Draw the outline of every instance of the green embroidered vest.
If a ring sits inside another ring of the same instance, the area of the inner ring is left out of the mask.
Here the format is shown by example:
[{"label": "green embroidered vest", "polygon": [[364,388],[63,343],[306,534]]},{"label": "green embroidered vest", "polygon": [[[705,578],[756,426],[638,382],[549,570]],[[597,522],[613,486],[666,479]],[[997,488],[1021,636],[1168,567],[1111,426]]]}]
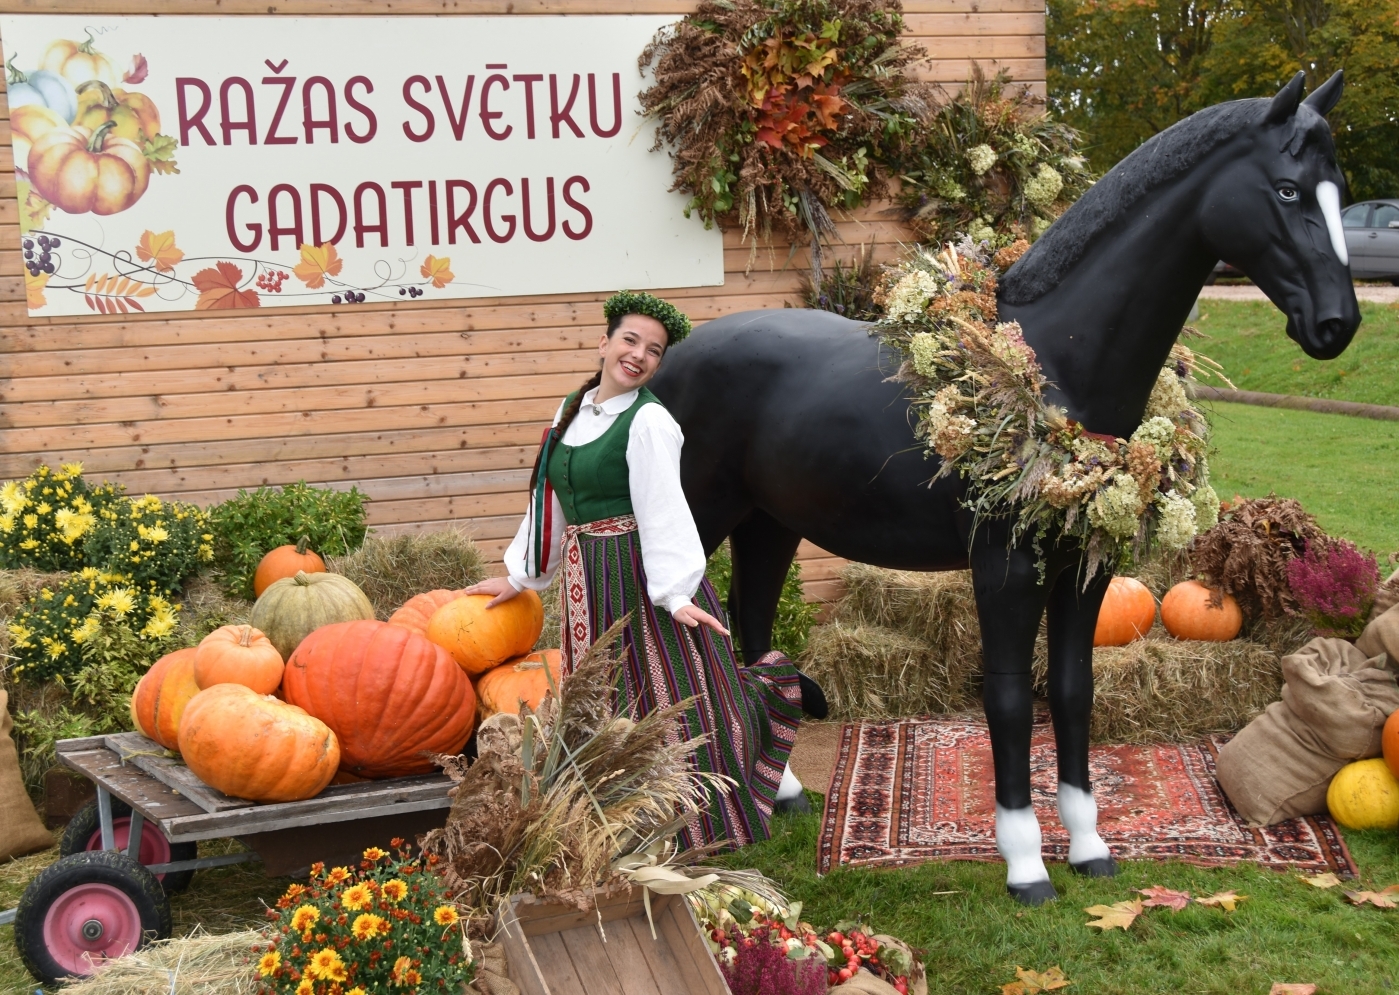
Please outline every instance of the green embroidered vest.
[{"label": "green embroidered vest", "polygon": [[[585,445],[571,446],[558,443],[552,447],[547,466],[547,478],[563,509],[566,522],[570,525],[578,525],[633,513],[629,482],[629,469],[626,457],[630,426],[636,414],[645,403],[661,403],[649,390],[643,387],[632,405],[618,416],[602,436]],[[581,410],[576,417],[581,419],[595,416]]]}]

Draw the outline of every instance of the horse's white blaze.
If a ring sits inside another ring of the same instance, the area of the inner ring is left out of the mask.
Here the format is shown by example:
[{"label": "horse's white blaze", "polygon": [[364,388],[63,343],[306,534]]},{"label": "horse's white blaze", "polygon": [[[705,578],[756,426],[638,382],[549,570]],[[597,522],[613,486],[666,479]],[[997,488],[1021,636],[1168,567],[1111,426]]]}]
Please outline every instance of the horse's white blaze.
[{"label": "horse's white blaze", "polygon": [[1342,264],[1348,265],[1348,253],[1341,219],[1339,190],[1332,181],[1323,181],[1317,184],[1316,197],[1325,219],[1333,250]]}]

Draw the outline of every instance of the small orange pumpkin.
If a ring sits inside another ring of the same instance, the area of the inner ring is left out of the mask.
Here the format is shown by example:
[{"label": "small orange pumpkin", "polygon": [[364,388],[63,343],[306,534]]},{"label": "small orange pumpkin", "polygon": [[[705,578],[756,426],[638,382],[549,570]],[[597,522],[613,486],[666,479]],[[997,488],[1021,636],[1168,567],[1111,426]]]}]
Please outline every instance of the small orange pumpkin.
[{"label": "small orange pumpkin", "polygon": [[176,749],[178,745],[178,731],[187,704],[200,690],[194,678],[194,660],[197,649],[190,647],[173,652],[159,659],[138,682],[132,694],[130,709],[133,724],[137,730],[167,749]]},{"label": "small orange pumpkin", "polygon": [[1237,601],[1226,593],[1220,606],[1214,607],[1209,604],[1213,591],[1196,580],[1188,580],[1177,584],[1168,591],[1161,603],[1162,623],[1171,635],[1178,639],[1209,641],[1227,641],[1236,637],[1242,628],[1243,616]]},{"label": "small orange pumpkin", "polygon": [[260,561],[254,575],[253,586],[255,597],[260,597],[271,584],[280,579],[294,577],[300,571],[309,574],[326,572],[326,564],[316,552],[308,550],[309,537],[303,535],[297,543],[280,546],[267,553]]},{"label": "small orange pumpkin", "polygon": [[241,684],[219,684],[201,691],[189,702],[180,730],[179,747],[186,764],[203,782],[229,795],[261,802],[295,801],[313,797],[327,786],[340,765],[340,746],[329,726],[297,707],[269,695],[261,695]]},{"label": "small orange pumpkin", "polygon": [[1399,778],[1399,710],[1395,710],[1388,718],[1383,728],[1382,739],[1382,750],[1385,761],[1390,770]]},{"label": "small orange pumpkin", "polygon": [[388,624],[398,625],[426,635],[428,624],[433,614],[441,607],[464,596],[465,590],[436,589],[416,595],[406,602],[389,617]]},{"label": "small orange pumpkin", "polygon": [[66,213],[75,215],[90,212],[103,216],[122,212],[139,200],[149,185],[151,167],[138,144],[110,133],[117,124],[109,120],[94,131],[78,125],[49,129],[32,142],[27,161],[31,182],[41,195]]},{"label": "small orange pumpkin", "polygon": [[510,659],[530,651],[543,629],[543,609],[541,600],[534,591],[527,590],[489,610],[486,606],[492,598],[488,595],[467,595],[450,602],[437,610],[431,617],[426,634],[430,640],[445,649],[468,674],[476,676]]},{"label": "small orange pumpkin", "polygon": [[222,683],[241,684],[260,694],[271,694],[280,686],[284,665],[281,655],[265,634],[250,625],[226,625],[204,637],[197,648],[194,663],[194,678],[201,690]]},{"label": "small orange pumpkin", "polygon": [[1156,615],[1156,601],[1149,589],[1133,577],[1113,577],[1100,608],[1093,641],[1095,647],[1125,645],[1145,635],[1153,625]]},{"label": "small orange pumpkin", "polygon": [[499,712],[516,713],[522,701],[533,710],[538,709],[550,685],[548,674],[552,674],[555,688],[561,679],[562,653],[557,649],[546,649],[515,658],[487,672],[479,678],[476,687],[479,717],[483,720]]}]

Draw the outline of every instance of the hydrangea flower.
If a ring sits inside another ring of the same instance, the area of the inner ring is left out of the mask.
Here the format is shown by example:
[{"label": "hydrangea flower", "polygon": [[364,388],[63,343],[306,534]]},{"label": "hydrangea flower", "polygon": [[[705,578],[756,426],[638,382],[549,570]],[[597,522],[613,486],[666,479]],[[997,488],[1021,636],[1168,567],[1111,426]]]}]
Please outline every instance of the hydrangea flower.
[{"label": "hydrangea flower", "polygon": [[1169,457],[1169,449],[1175,437],[1176,426],[1169,418],[1161,416],[1154,416],[1145,420],[1133,434],[1130,441],[1135,442],[1142,442],[1155,446],[1159,454],[1165,457]]},{"label": "hydrangea flower", "polygon": [[1196,516],[1196,527],[1198,532],[1204,532],[1218,524],[1219,519],[1220,501],[1217,493],[1207,481],[1197,487],[1190,499],[1195,508]]},{"label": "hydrangea flower", "polygon": [[985,174],[995,163],[998,157],[994,149],[985,143],[970,148],[966,153],[966,158],[973,173],[979,176]]},{"label": "hydrangea flower", "polygon": [[1197,519],[1196,508],[1191,501],[1172,493],[1156,495],[1156,502],[1159,513],[1157,528],[1157,538],[1162,548],[1172,551],[1184,549],[1189,546],[1197,531]]},{"label": "hydrangea flower", "polygon": [[1036,174],[1026,181],[1023,188],[1026,199],[1032,204],[1039,207],[1047,207],[1055,201],[1063,187],[1062,176],[1048,164],[1041,163]]},{"label": "hydrangea flower", "polygon": [[924,314],[930,300],[940,289],[938,280],[932,274],[922,270],[916,270],[901,278],[890,293],[886,306],[886,315],[890,321],[907,321],[917,319]]},{"label": "hydrangea flower", "polygon": [[1099,490],[1088,507],[1089,523],[1118,539],[1131,538],[1138,530],[1140,517],[1144,508],[1137,483],[1131,475],[1119,472],[1113,475],[1107,486]]}]

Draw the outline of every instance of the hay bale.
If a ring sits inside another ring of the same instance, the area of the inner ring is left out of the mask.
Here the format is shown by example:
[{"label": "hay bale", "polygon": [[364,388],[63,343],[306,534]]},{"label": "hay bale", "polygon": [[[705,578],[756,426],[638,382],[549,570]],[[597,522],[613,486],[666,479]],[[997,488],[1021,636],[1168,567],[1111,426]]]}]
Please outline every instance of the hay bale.
[{"label": "hay bale", "polygon": [[342,574],[356,583],[369,598],[379,619],[384,620],[414,595],[437,589],[461,589],[484,579],[486,575],[485,561],[471,537],[460,528],[392,535],[369,534],[360,549],[343,557],[331,557],[326,564],[330,571]]},{"label": "hay bale", "polygon": [[176,633],[181,646],[193,646],[210,633],[225,625],[248,624],[253,603],[242,598],[229,594],[211,573],[203,572],[186,581],[178,601],[181,609]]},{"label": "hay bale", "polygon": [[560,647],[562,634],[562,612],[560,579],[562,571],[555,575],[549,587],[540,593],[544,611],[544,619],[542,633],[533,648],[537,650]]},{"label": "hay bale", "polygon": [[8,618],[25,605],[43,588],[55,588],[70,576],[67,572],[46,573],[26,568],[10,570],[0,570],[0,617]]},{"label": "hay bale", "polygon": [[266,941],[267,936],[255,930],[210,935],[198,928],[188,936],[153,942],[134,953],[109,962],[94,975],[64,983],[64,995],[252,995],[259,986],[253,947]]},{"label": "hay bale", "polygon": [[885,627],[835,622],[813,628],[801,660],[802,669],[825,689],[833,718],[881,719],[961,710],[976,703],[979,683],[975,674],[962,670],[922,639]]},{"label": "hay bale", "polygon": [[977,674],[980,669],[980,631],[969,570],[932,573],[888,570],[861,564],[851,564],[841,574],[847,593],[833,608],[833,618],[850,625],[882,627],[924,642],[939,660],[945,661],[946,672],[959,681],[962,675]]}]

